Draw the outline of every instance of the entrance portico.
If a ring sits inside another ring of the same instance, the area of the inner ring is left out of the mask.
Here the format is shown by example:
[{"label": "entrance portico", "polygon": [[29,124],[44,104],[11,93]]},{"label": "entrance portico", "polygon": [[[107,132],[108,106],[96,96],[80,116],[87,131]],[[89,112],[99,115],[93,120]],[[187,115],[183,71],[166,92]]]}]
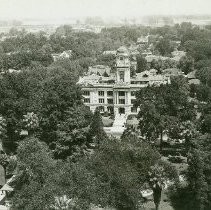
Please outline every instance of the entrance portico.
[{"label": "entrance portico", "polygon": [[119,107],[118,111],[119,113],[120,114],[125,114],[125,108],[123,107]]}]

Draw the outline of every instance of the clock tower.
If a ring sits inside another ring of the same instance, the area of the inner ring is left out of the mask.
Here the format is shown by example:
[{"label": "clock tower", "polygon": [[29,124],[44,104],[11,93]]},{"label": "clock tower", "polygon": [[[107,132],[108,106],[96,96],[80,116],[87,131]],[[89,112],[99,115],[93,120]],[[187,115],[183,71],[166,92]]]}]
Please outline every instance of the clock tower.
[{"label": "clock tower", "polygon": [[120,47],[117,51],[116,62],[116,82],[119,83],[130,83],[130,63],[129,54],[128,50],[124,47]]}]

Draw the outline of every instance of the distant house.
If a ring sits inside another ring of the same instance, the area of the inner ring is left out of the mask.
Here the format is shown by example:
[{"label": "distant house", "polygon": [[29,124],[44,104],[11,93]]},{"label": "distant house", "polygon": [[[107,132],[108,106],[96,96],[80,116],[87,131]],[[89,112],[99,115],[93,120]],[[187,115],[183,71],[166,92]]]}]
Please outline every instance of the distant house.
[{"label": "distant house", "polygon": [[72,50],[66,50],[68,51],[64,51],[61,53],[53,53],[52,55],[54,62],[58,60],[69,58],[73,57],[72,56]]},{"label": "distant house", "polygon": [[186,52],[182,51],[174,51],[173,53],[172,51],[172,56],[174,57],[168,57],[156,55],[154,55],[150,53],[147,55],[146,55],[145,59],[146,59],[148,63],[150,63],[154,60],[158,61],[159,60],[163,61],[167,60],[171,60],[177,63],[179,62],[182,57],[186,55]]},{"label": "distant house", "polygon": [[130,54],[131,55],[132,55],[136,56],[140,54],[140,52],[138,50],[138,46],[136,45],[131,45],[128,49],[128,50]]},{"label": "distant house", "polygon": [[179,76],[183,75],[184,77],[184,73],[179,69],[175,68],[169,68],[164,70],[163,69],[163,74],[168,77],[175,76]]},{"label": "distant house", "polygon": [[149,50],[143,50],[145,51],[140,54],[145,57],[147,56],[151,56],[152,54],[153,53]]},{"label": "distant house", "polygon": [[198,79],[192,79],[188,81],[189,84],[193,84],[198,85],[200,84],[200,80]]},{"label": "distant house", "polygon": [[137,44],[139,45],[143,45],[148,44],[149,40],[149,35],[145,36],[142,36],[137,39]]},{"label": "distant house", "polygon": [[153,55],[148,55],[144,58],[147,60],[147,63],[150,63],[154,60],[158,61],[159,60],[163,61],[166,60],[171,59],[168,57]]},{"label": "distant house", "polygon": [[10,69],[7,71],[10,73],[20,73],[21,71],[22,70]]},{"label": "distant house", "polygon": [[114,50],[111,50],[109,51],[105,51],[104,50],[103,55],[112,55],[116,56],[116,52],[118,51]]},{"label": "distant house", "polygon": [[186,55],[186,52],[185,51],[181,51],[175,50],[177,51],[174,51],[170,54],[172,54],[172,59],[178,62],[182,57]]},{"label": "distant house", "polygon": [[195,70],[191,72],[186,75],[187,79],[188,79],[188,83],[190,84],[194,84],[199,85],[200,84],[200,80],[196,78],[195,74],[196,72],[196,70]]},{"label": "distant house", "polygon": [[170,42],[174,45],[174,49],[177,50],[181,43],[181,41],[179,40],[175,41],[177,40],[174,40]]},{"label": "distant house", "polygon": [[196,74],[196,70],[190,72],[185,76],[189,79],[187,80],[196,79],[195,72]]},{"label": "distant house", "polygon": [[11,56],[12,55],[16,55],[22,52],[26,53],[30,53],[32,51],[28,50],[23,50],[25,51],[21,50],[23,51],[14,51],[6,53],[6,55]]},{"label": "distant house", "polygon": [[18,73],[16,74],[23,72],[21,70],[11,69],[7,69],[9,70],[5,70],[0,73],[1,74],[10,73],[10,74],[14,73]]}]

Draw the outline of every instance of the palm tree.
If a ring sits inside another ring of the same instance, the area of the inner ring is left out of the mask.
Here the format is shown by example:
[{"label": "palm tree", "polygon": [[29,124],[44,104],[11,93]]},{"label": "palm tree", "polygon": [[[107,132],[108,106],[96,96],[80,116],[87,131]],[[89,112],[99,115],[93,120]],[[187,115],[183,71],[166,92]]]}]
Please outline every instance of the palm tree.
[{"label": "palm tree", "polygon": [[76,200],[71,198],[70,200],[66,195],[64,195],[60,197],[55,197],[55,203],[52,205],[51,206],[52,209],[57,210],[74,210],[76,205]]}]

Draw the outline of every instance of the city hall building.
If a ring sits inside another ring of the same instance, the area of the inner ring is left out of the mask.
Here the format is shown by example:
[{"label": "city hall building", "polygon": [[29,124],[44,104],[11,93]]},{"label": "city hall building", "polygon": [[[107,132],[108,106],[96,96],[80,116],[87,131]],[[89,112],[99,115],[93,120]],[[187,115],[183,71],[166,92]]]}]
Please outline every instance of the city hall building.
[{"label": "city hall building", "polygon": [[135,57],[132,56],[126,47],[120,47],[116,52],[116,61],[115,70],[112,72],[110,68],[105,66],[100,65],[89,68],[88,74],[80,78],[77,84],[80,84],[82,88],[84,100],[85,105],[89,106],[91,111],[94,111],[98,106],[101,112],[107,112],[112,113],[116,116],[118,115],[122,115],[137,114],[137,108],[133,106],[135,99],[135,93],[141,88],[145,87],[149,85],[155,85],[166,84],[170,82],[170,78],[164,75],[159,75],[155,69],[153,69],[139,73],[134,74],[136,75],[131,76],[131,70],[132,68],[136,69],[136,65],[137,65]]}]

